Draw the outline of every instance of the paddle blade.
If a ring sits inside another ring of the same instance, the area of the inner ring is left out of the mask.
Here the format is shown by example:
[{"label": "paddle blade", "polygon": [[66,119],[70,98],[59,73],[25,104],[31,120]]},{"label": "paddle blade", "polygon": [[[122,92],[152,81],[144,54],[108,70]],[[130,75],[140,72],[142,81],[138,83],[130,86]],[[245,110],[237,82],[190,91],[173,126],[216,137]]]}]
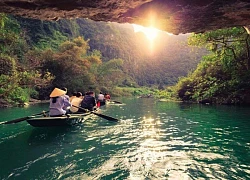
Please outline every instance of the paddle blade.
[{"label": "paddle blade", "polygon": [[111,101],[118,104],[124,104],[122,102],[116,101]]},{"label": "paddle blade", "polygon": [[[91,113],[103,118],[111,121],[116,121],[114,122],[120,121],[118,119],[105,115],[101,114],[91,111],[90,110]],[[88,110],[84,108],[78,106],[72,105],[73,107],[77,107],[78,108],[86,111],[87,113],[88,111]]]},{"label": "paddle blade", "polygon": [[118,119],[105,115],[93,112],[90,112],[98,116],[108,120],[111,121],[116,121],[114,122],[120,121]]}]

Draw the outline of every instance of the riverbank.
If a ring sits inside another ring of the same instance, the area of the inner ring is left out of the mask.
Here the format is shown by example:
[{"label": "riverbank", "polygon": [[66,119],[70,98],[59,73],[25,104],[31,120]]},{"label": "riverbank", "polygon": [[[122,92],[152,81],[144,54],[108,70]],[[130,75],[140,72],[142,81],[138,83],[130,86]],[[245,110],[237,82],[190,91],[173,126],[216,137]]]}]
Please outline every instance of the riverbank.
[{"label": "riverbank", "polygon": [[20,103],[11,103],[3,99],[0,99],[0,108],[4,108],[15,107],[20,107],[27,106],[40,103],[47,103],[50,101],[48,100],[42,100],[32,99],[32,98],[28,101],[30,102]]}]

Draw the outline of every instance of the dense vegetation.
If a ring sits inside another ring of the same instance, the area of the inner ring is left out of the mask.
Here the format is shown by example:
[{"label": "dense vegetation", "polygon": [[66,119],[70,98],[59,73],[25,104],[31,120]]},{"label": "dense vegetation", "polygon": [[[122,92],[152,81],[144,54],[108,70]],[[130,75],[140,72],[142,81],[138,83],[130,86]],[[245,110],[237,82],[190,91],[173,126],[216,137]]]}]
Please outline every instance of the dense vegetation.
[{"label": "dense vegetation", "polygon": [[250,104],[250,48],[249,44],[250,42],[249,35],[243,27],[222,29],[201,34],[197,34],[192,36],[189,41],[190,45],[205,46],[211,53],[203,57],[203,59],[197,67],[197,69],[186,77],[181,78],[175,87],[178,96],[181,100],[188,101],[197,101],[203,103],[235,104]]},{"label": "dense vegetation", "polygon": [[[112,23],[96,22],[86,19],[64,20],[52,22],[12,17],[0,14],[0,99],[4,99],[10,102],[26,102],[31,97],[45,100],[53,87],[67,87],[69,92],[90,90],[111,92],[115,95],[128,94],[138,95],[142,92],[155,93],[159,97],[174,98],[186,101],[192,101],[204,103],[237,104],[250,104],[250,98],[250,55],[249,36],[243,27],[223,29],[189,36],[189,45],[197,47],[206,47],[208,51],[201,49],[187,47],[187,41],[188,35],[170,36],[163,32],[159,32],[154,42],[150,42],[142,32],[135,33],[132,25]],[[153,87],[148,91],[137,89],[141,86]],[[176,83],[174,87],[167,87]],[[192,68],[194,71],[187,74]],[[198,64],[197,69],[193,69]]]},{"label": "dense vegetation", "polygon": [[18,22],[14,20],[9,18],[5,14],[0,14],[0,52],[1,50],[0,59],[0,100],[3,101],[4,99],[9,101],[10,103],[15,102],[26,102],[30,96],[33,97],[37,96],[37,91],[34,89],[39,86],[40,87],[46,86],[50,83],[51,79],[50,73],[46,72],[42,75],[40,70],[39,72],[39,67],[35,67],[34,63],[30,64],[30,62],[26,61],[25,55],[28,51],[27,45],[21,30]]},{"label": "dense vegetation", "polygon": [[48,98],[48,94],[53,87],[67,87],[69,92],[78,91],[86,91],[90,89],[97,91],[101,90],[107,92],[111,92],[115,95],[128,94],[116,86],[129,87],[150,86],[162,88],[167,85],[171,85],[177,82],[179,76],[183,76],[198,63],[201,55],[186,46],[187,40],[187,35],[179,36],[170,36],[163,32],[158,32],[158,37],[154,42],[154,50],[143,32],[135,33],[132,25],[124,24],[96,22],[84,19],[68,20],[60,20],[56,22],[52,22],[12,17],[1,14],[0,21],[0,31],[1,35],[0,44],[1,51],[0,70],[0,100],[6,99],[10,102],[17,102],[22,103],[28,101],[29,97],[43,99]]},{"label": "dense vegetation", "polygon": [[[0,14],[0,99],[4,99],[10,102],[26,102],[31,97],[45,100],[53,87],[67,87],[69,92],[90,90],[111,92],[115,95],[127,94],[139,95],[143,90],[133,88],[143,86],[153,87],[148,93],[154,92],[159,97],[175,98],[185,101],[192,101],[204,103],[237,104],[250,104],[250,55],[249,36],[243,27],[238,27],[218,30],[201,34],[196,34],[189,37],[189,45],[197,47],[206,47],[208,51],[202,49],[187,47],[187,41],[188,35],[171,36],[159,31],[157,37],[153,42],[149,41],[142,32],[135,33],[132,25],[112,23],[96,22],[86,19],[64,20],[52,22],[12,17]],[[194,71],[187,74],[192,68]],[[193,69],[198,64],[197,69]],[[172,87],[167,87],[176,84]]]},{"label": "dense vegetation", "polygon": [[[28,45],[29,41],[26,40],[27,36],[25,36],[18,22],[14,19],[10,18],[5,15],[1,14],[1,38],[0,73],[0,97],[1,101],[6,100],[10,103],[23,103],[28,101],[30,97],[35,98],[44,99],[48,98],[48,94],[53,87],[67,87],[69,92],[78,91],[84,92],[90,89],[99,90],[108,86],[110,91],[114,86],[116,81],[124,74],[121,70],[123,62],[121,59],[112,59],[106,62],[102,62],[100,52],[96,50],[91,51],[89,47],[88,40],[84,40],[81,36],[70,41],[66,41],[59,43],[57,47],[53,48],[49,46],[46,48],[37,48],[41,45],[38,42],[38,46]],[[105,79],[109,79],[113,81],[105,81]]]},{"label": "dense vegetation", "polygon": [[132,25],[128,24],[97,22],[86,19],[82,19],[68,20],[62,19],[56,22],[42,21],[15,17],[25,33],[29,44],[40,49],[45,49],[49,47],[56,50],[63,41],[67,40],[71,40],[80,36],[84,37],[89,43],[90,51],[95,49],[101,52],[103,62],[107,62],[111,59],[124,59],[123,71],[130,76],[123,82],[125,86],[131,85],[148,86],[161,84],[166,85],[173,85],[178,81],[178,77],[187,75],[188,71],[196,66],[205,52],[197,48],[192,48],[187,46],[187,41],[188,35],[172,36],[169,35],[165,32],[159,31],[156,39],[154,40],[153,49],[150,42],[146,37],[144,33],[140,32],[135,33]]}]

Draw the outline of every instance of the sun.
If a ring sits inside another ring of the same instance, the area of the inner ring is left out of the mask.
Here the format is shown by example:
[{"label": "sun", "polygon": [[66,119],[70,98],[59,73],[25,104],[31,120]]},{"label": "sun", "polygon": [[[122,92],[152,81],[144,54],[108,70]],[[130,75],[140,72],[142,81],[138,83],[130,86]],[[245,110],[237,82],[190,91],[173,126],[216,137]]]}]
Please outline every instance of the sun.
[{"label": "sun", "polygon": [[133,24],[134,31],[135,33],[138,32],[143,32],[146,36],[148,40],[152,41],[156,38],[159,31],[159,30],[153,27],[145,27],[135,24]]},{"label": "sun", "polygon": [[156,28],[150,27],[149,28],[145,28],[144,33],[149,40],[152,41],[157,37],[158,31]]}]

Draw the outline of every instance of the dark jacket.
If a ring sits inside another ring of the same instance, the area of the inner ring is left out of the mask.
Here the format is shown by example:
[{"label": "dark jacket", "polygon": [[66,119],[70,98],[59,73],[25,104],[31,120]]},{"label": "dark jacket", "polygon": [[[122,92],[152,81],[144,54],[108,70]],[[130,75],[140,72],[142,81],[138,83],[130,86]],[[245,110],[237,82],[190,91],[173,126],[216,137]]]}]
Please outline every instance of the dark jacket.
[{"label": "dark jacket", "polygon": [[96,101],[94,97],[90,95],[85,95],[83,101],[81,103],[81,107],[85,109],[87,109],[91,111],[95,110],[94,109],[94,106],[96,106]]}]

